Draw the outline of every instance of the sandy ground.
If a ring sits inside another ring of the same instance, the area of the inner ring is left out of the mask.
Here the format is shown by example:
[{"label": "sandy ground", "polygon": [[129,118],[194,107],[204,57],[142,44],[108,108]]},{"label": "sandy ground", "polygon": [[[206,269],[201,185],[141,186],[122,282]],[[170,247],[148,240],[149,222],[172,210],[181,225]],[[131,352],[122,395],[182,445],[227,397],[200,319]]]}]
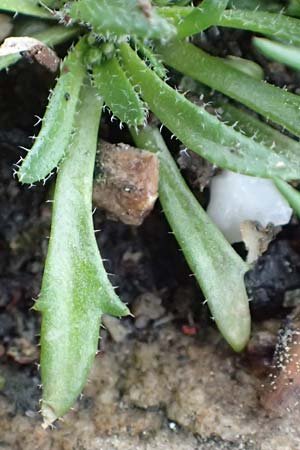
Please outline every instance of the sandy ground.
[{"label": "sandy ground", "polygon": [[43,431],[34,394],[29,392],[30,397],[20,405],[20,398],[27,394],[21,390],[29,390],[25,375],[19,382],[19,393],[15,393],[8,388],[14,380],[7,378],[7,387],[0,395],[0,448],[7,450],[129,450],[137,449],[220,450],[296,450],[300,449],[299,411],[286,412],[279,418],[276,412],[266,413],[260,405],[258,400],[262,382],[244,362],[243,357],[233,354],[214,331],[210,330],[206,339],[186,336],[172,326],[168,325],[149,334],[146,338],[127,338],[120,344],[107,343],[104,350],[97,358],[87,387],[82,398],[75,407],[55,429]]}]

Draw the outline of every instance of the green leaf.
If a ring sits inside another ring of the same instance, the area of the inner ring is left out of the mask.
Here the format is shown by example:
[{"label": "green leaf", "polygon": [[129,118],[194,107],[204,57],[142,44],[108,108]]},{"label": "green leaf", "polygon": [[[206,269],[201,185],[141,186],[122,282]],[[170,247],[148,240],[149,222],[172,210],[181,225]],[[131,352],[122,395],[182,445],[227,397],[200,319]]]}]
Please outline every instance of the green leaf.
[{"label": "green leaf", "polygon": [[242,73],[229,65],[221,58],[211,56],[202,50],[189,43],[176,41],[159,47],[158,49],[165,63],[175,69],[186,75],[219,91],[240,102],[269,119],[283,126],[296,135],[300,135],[300,97],[269,84]]},{"label": "green leaf", "polygon": [[0,0],[0,10],[8,11],[21,14],[35,16],[43,18],[51,19],[53,17],[46,8],[42,6],[42,3],[37,0]]},{"label": "green leaf", "polygon": [[235,124],[235,129],[250,137],[257,142],[263,142],[264,146],[281,155],[283,151],[287,155],[291,161],[294,160],[294,164],[299,164],[298,160],[300,153],[300,145],[299,141],[291,138],[263,122],[248,112],[229,103],[225,102],[220,102],[216,104],[219,106],[219,112],[222,116],[222,120],[231,125]]},{"label": "green leaf", "polygon": [[18,178],[23,183],[32,183],[44,179],[53,169],[57,167],[64,154],[70,139],[73,128],[73,124],[80,90],[85,74],[85,69],[82,60],[82,53],[85,48],[85,43],[81,40],[65,59],[62,66],[60,75],[49,101],[40,132],[37,137],[32,148],[24,160],[18,172]]},{"label": "green leaf", "polygon": [[94,234],[92,218],[92,190],[94,165],[97,143],[97,136],[102,104],[97,98],[96,92],[90,86],[84,86],[76,117],[75,132],[69,145],[66,157],[61,165],[57,178],[54,198],[51,233],[40,298],[36,305],[36,309],[42,312],[41,347],[41,370],[43,390],[42,412],[46,426],[69,410],[84,386],[98,346],[100,316],[105,313],[119,316],[128,315],[128,309],[117,297],[109,281],[101,260]]},{"label": "green leaf", "polygon": [[178,38],[184,38],[203,31],[217,22],[226,8],[229,0],[203,0],[199,7],[194,8],[177,26],[177,34]]},{"label": "green leaf", "polygon": [[120,121],[132,126],[143,125],[145,120],[145,112],[143,103],[140,99],[119,63],[116,57],[115,57],[98,65],[93,66],[93,82],[98,92],[112,112]]},{"label": "green leaf", "polygon": [[148,127],[138,133],[132,132],[135,142],[140,148],[148,150],[158,154],[160,163],[160,175],[159,196],[164,212],[188,263],[206,298],[211,312],[221,333],[235,351],[241,351],[248,342],[250,331],[250,317],[248,301],[243,279],[247,266],[231,247],[222,234],[211,221],[187,186],[166,146],[158,130]]},{"label": "green leaf", "polygon": [[176,135],[184,145],[220,167],[248,175],[260,176],[265,178],[276,176],[286,179],[299,179],[299,171],[300,153],[298,159],[298,164],[295,164],[295,158],[291,158],[283,151],[279,154],[248,138],[222,123],[215,117],[211,115],[202,108],[195,105],[165,83],[139,59],[136,53],[124,42],[120,47],[120,54],[122,63],[133,83],[137,84],[141,91],[141,95],[150,109],[172,133]]},{"label": "green leaf", "polygon": [[174,35],[176,30],[169,22],[158,15],[155,8],[148,4],[138,0],[114,0],[113,2],[109,0],[78,0],[65,9],[66,14],[73,19],[77,21],[84,22],[90,25],[95,33],[102,34],[127,35],[134,35],[145,38],[155,38],[163,40],[168,39]]},{"label": "green leaf", "polygon": [[282,13],[273,13],[264,11],[234,10],[226,10],[220,18],[216,25],[225,27],[241,29],[247,30],[259,33],[279,39],[291,44],[298,45],[300,44],[300,22],[298,19],[287,16]]},{"label": "green leaf", "polygon": [[300,216],[300,192],[296,189],[286,182],[278,178],[274,178],[273,181],[275,185],[279,191],[287,201],[293,209],[299,218]]},{"label": "green leaf", "polygon": [[167,75],[167,70],[164,66],[151,47],[149,42],[146,43],[146,45],[139,39],[135,38],[131,38],[132,41],[136,50],[160,78],[165,79]]},{"label": "green leaf", "polygon": [[[213,25],[217,26],[248,30],[276,38],[285,41],[290,44],[296,45],[300,45],[300,20],[287,16],[281,13],[274,13],[263,11],[240,10],[230,9],[223,12],[215,22]],[[173,24],[178,27],[183,19],[193,12],[194,8],[192,7],[175,7],[166,7],[158,8],[158,11],[161,16],[172,21]]]},{"label": "green leaf", "polygon": [[256,49],[262,54],[266,57],[270,59],[278,62],[288,66],[296,70],[300,70],[300,48],[298,47],[287,45],[266,39],[262,38],[254,38],[252,41]]},{"label": "green leaf", "polygon": [[264,72],[262,67],[254,61],[230,55],[222,61],[226,62],[225,63],[247,75],[248,75],[258,80],[263,80],[264,78]]}]

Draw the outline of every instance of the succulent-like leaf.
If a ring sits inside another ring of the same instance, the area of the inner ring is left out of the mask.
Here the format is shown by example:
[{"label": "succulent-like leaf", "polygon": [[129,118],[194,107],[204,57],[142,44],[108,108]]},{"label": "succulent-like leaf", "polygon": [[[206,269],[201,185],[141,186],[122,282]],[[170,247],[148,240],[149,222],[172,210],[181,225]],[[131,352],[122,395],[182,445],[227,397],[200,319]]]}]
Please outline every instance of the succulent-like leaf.
[{"label": "succulent-like leaf", "polygon": [[98,92],[112,112],[114,116],[118,117],[120,121],[133,126],[143,125],[145,118],[145,112],[143,103],[140,99],[119,63],[115,55],[113,58],[97,65],[93,66],[93,82]]},{"label": "succulent-like leaf", "polygon": [[177,26],[178,33],[177,31],[178,38],[184,38],[203,31],[207,28],[213,25],[219,21],[222,15],[228,4],[228,0],[203,0],[199,7],[195,7]]},{"label": "succulent-like leaf", "polygon": [[298,217],[300,217],[300,192],[288,183],[278,178],[274,178],[273,181],[278,190],[294,210]]},{"label": "succulent-like leaf", "polygon": [[137,51],[150,66],[154,71],[160,78],[165,79],[167,75],[167,70],[161,61],[153,51],[153,50],[150,46],[149,42],[145,45],[142,41],[141,39],[133,38],[132,39],[132,40]]},{"label": "succulent-like leaf", "polygon": [[158,15],[155,8],[151,6],[151,2],[144,0],[78,0],[65,9],[67,16],[77,21],[89,24],[96,33],[101,34],[128,35],[126,34],[135,35],[144,38],[154,38],[166,40],[172,37],[177,31],[169,22]]},{"label": "succulent-like leaf", "polygon": [[23,183],[32,183],[44,179],[53,169],[57,167],[64,154],[69,142],[73,128],[74,118],[80,90],[85,74],[85,69],[82,60],[82,53],[85,48],[84,42],[80,41],[63,62],[60,75],[52,94],[43,120],[42,127],[32,147],[22,164],[19,170],[18,175],[19,180]]},{"label": "succulent-like leaf", "polygon": [[57,177],[53,207],[51,234],[42,285],[41,294],[35,308],[42,312],[41,347],[41,370],[43,389],[42,412],[46,426],[68,411],[82,390],[94,358],[98,343],[100,316],[105,313],[119,316],[128,315],[128,309],[118,298],[108,279],[98,250],[93,228],[91,199],[92,195],[93,173],[97,142],[97,136],[102,104],[97,98],[96,92],[90,87],[83,87],[81,101],[78,105],[73,137]]},{"label": "succulent-like leaf", "polygon": [[275,13],[257,10],[253,11],[245,10],[235,10],[231,9],[224,12],[216,24],[218,26],[248,30],[269,36],[273,36],[284,41],[291,44],[298,45],[300,44],[300,20],[298,19],[287,16],[282,13]]},{"label": "succulent-like leaf", "polygon": [[250,317],[248,301],[243,278],[248,267],[232,248],[221,233],[209,218],[187,186],[165,144],[158,130],[148,127],[138,133],[132,132],[135,142],[141,148],[157,153],[160,161],[160,173],[159,196],[164,212],[189,265],[201,288],[207,300],[211,312],[221,333],[231,346],[237,351],[243,350],[249,338],[250,328]]},{"label": "succulent-like leaf", "polygon": [[296,95],[242,73],[224,62],[221,58],[212,56],[193,45],[188,43],[178,41],[159,47],[159,51],[165,63],[184,74],[217,90],[240,102],[269,119],[283,126],[296,135],[300,135],[300,97]]},{"label": "succulent-like leaf", "polygon": [[255,37],[252,41],[256,49],[266,57],[270,59],[278,62],[288,66],[296,70],[300,70],[300,47],[292,46],[273,41],[263,38],[259,38]]},{"label": "succulent-like leaf", "polygon": [[124,42],[120,47],[120,54],[122,63],[133,82],[139,86],[141,93],[149,108],[161,121],[174,134],[189,148],[220,167],[248,175],[260,176],[268,178],[276,176],[286,179],[299,179],[299,171],[300,153],[297,159],[299,163],[295,164],[296,159],[283,151],[279,154],[269,149],[227,126],[202,108],[195,105],[165,83],[139,59],[136,53]]},{"label": "succulent-like leaf", "polygon": [[[274,13],[263,11],[240,10],[232,9],[226,9],[212,25],[247,30],[280,39],[294,45],[300,45],[300,30],[299,19],[293,18],[280,13]],[[194,7],[166,7],[158,8],[159,14],[163,17],[173,21],[173,23],[178,26],[184,18],[193,12]]]}]

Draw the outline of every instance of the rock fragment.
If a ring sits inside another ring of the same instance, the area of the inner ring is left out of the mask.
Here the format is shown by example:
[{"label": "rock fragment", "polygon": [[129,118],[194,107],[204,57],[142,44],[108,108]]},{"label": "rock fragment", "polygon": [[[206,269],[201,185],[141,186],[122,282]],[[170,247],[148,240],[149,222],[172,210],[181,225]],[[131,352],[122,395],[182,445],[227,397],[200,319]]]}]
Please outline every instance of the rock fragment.
[{"label": "rock fragment", "polygon": [[106,210],[110,218],[122,221],[123,223],[131,225],[140,225],[152,209],[158,196],[158,160],[157,156],[147,151],[137,149],[126,144],[121,143],[117,144],[112,144],[102,141],[98,153],[99,157],[96,167],[96,176],[94,188],[93,199],[95,206]]}]

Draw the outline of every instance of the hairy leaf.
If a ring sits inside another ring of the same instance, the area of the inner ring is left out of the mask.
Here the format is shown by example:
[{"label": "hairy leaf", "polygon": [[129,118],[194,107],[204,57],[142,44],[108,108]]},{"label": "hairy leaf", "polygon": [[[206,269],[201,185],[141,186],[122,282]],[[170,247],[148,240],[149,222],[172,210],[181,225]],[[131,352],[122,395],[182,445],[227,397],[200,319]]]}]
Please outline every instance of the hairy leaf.
[{"label": "hairy leaf", "polygon": [[42,4],[43,3],[36,0],[0,0],[0,10],[10,11],[16,13],[21,13],[21,14],[34,16],[51,19],[53,16],[49,12]]},{"label": "hairy leaf", "polygon": [[[300,20],[298,19],[287,16],[281,13],[273,13],[264,11],[238,10],[233,9],[229,10],[225,10],[213,24],[213,25],[252,31],[279,39],[295,45],[300,45]],[[172,21],[175,25],[179,25],[183,19],[193,12],[194,8],[192,7],[166,7],[158,8],[159,13],[162,17],[167,18]]]},{"label": "hairy leaf", "polygon": [[92,26],[94,32],[101,34],[127,35],[127,34],[139,36],[145,38],[157,38],[163,40],[168,39],[174,35],[176,31],[174,27],[169,22],[158,15],[155,8],[151,6],[150,2],[146,0],[114,0],[113,2],[110,0],[79,0],[66,8],[66,14],[73,19],[77,21],[82,21]]},{"label": "hairy leaf", "polygon": [[[206,112],[204,108],[199,107],[190,102],[182,95],[167,85],[139,59],[136,53],[124,42],[120,47],[120,54],[122,62],[133,82],[140,86],[141,94],[149,108],[162,122],[170,130],[189,148],[220,167],[249,175],[261,176],[266,178],[276,176],[286,179],[299,179],[299,163],[295,166],[295,158],[290,159],[283,151],[279,154],[248,138],[222,123],[215,117]],[[300,154],[298,160],[300,161]]]},{"label": "hairy leaf", "polygon": [[52,219],[51,235],[40,297],[36,306],[43,316],[41,334],[41,371],[43,387],[42,412],[46,426],[62,415],[72,406],[83,388],[97,349],[99,332],[100,316],[105,313],[120,316],[128,314],[128,309],[117,297],[109,281],[101,260],[94,234],[92,218],[92,207],[91,202],[94,164],[97,144],[97,135],[102,104],[97,98],[96,92],[90,87],[84,87],[76,116],[75,132],[68,148],[66,157],[61,165],[56,183]]},{"label": "hairy leaf", "polygon": [[114,115],[120,119],[120,121],[133,126],[143,125],[145,118],[145,112],[143,103],[140,99],[119,63],[116,57],[111,58],[111,59],[93,67],[93,80],[98,92],[103,99],[105,103],[110,109]]},{"label": "hairy leaf", "polygon": [[220,20],[222,14],[226,8],[229,0],[203,0],[199,7],[193,8],[193,10],[178,24],[177,28],[178,32],[177,33],[179,38],[184,38],[200,32],[213,25]]},{"label": "hairy leaf", "polygon": [[221,58],[212,56],[191,44],[177,41],[159,47],[159,51],[166,64],[198,81],[203,83],[219,91],[240,102],[269,119],[283,126],[296,135],[300,135],[300,97],[247,75],[242,73],[224,62]]},{"label": "hairy leaf", "polygon": [[50,99],[43,121],[41,130],[36,139],[32,148],[29,152],[22,164],[19,170],[18,175],[19,180],[23,183],[32,183],[44,179],[53,169],[57,167],[64,154],[70,139],[73,128],[74,118],[80,90],[85,74],[85,70],[82,61],[82,52],[85,47],[84,42],[80,41],[63,62],[60,75]]},{"label": "hairy leaf", "polygon": [[250,317],[248,301],[243,279],[247,266],[231,247],[222,234],[211,221],[187,186],[166,146],[158,130],[148,127],[138,133],[132,132],[135,142],[139,147],[158,154],[160,163],[160,175],[159,196],[164,212],[189,265],[201,287],[217,325],[226,340],[237,351],[242,350],[249,339],[250,327]]}]

